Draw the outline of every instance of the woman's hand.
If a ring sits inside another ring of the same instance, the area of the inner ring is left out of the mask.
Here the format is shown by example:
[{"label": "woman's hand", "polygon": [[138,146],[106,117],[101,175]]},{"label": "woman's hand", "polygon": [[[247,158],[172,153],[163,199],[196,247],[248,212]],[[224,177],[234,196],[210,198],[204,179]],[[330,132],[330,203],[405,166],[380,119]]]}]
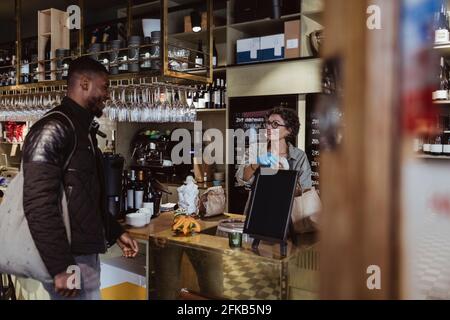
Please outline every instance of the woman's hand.
[{"label": "woman's hand", "polygon": [[279,157],[269,152],[270,153],[267,153],[258,157],[257,160],[258,164],[264,167],[274,167],[279,165]]}]

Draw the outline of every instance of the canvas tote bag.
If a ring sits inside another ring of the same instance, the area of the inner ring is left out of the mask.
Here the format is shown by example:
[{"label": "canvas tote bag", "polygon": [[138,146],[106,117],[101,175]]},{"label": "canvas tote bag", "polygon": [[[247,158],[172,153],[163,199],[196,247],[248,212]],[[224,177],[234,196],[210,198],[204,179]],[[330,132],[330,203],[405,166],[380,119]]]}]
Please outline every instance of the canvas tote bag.
[{"label": "canvas tote bag", "polygon": [[318,217],[321,211],[322,207],[320,199],[318,194],[314,187],[312,189],[304,193],[300,196],[294,198],[294,201],[291,216],[295,233],[305,233],[317,231],[318,227]]},{"label": "canvas tote bag", "polygon": [[[53,280],[44,264],[32,237],[24,212],[23,205],[23,189],[24,181],[22,163],[21,170],[11,182],[6,191],[2,202],[0,205],[0,273],[15,275],[21,277],[36,279],[42,282],[51,283]],[[61,183],[61,199],[60,208],[69,243],[71,242],[71,233],[68,208],[66,196],[63,185]],[[56,113],[61,114],[68,119],[75,134],[75,129],[71,120],[63,113],[58,111],[54,111],[45,116]],[[76,148],[76,139],[75,142],[75,147],[71,152],[64,166],[65,171]]]}]

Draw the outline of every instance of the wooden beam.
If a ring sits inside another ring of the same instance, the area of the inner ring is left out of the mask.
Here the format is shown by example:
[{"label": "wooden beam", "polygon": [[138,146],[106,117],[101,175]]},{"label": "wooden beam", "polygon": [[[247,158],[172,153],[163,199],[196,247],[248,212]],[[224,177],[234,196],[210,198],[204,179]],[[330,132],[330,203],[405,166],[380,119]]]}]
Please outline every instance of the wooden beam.
[{"label": "wooden beam", "polygon": [[[387,0],[327,0],[325,10],[325,43],[324,52],[325,58],[339,57],[342,64],[342,81],[344,93],[342,105],[344,115],[343,142],[334,150],[322,152],[321,179],[322,198],[324,206],[321,235],[321,299],[392,299],[398,296],[396,281],[397,240],[395,234],[400,229],[397,223],[395,205],[399,198],[398,191],[392,188],[398,181],[395,132],[398,121],[395,109],[397,99],[396,82],[397,78],[396,61],[398,54],[397,44],[398,2]],[[382,30],[369,30],[366,25],[368,5],[376,4],[381,8]],[[372,265],[381,267],[381,290],[370,290],[367,286],[367,268]]]}]

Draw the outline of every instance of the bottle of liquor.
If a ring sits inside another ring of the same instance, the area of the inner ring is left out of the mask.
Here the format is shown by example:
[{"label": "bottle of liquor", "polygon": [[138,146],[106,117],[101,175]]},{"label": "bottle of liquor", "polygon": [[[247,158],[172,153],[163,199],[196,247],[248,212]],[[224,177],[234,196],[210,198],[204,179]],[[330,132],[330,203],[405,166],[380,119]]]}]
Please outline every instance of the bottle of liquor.
[{"label": "bottle of liquor", "polygon": [[216,79],[216,84],[214,92],[214,104],[215,102],[214,108],[217,109],[221,108],[221,93],[220,82],[220,78]]},{"label": "bottle of liquor", "polygon": [[224,79],[221,79],[220,92],[220,99],[221,101],[220,108],[225,108],[226,105],[225,100],[225,84]]},{"label": "bottle of liquor", "polygon": [[135,171],[133,170],[131,170],[130,175],[127,186],[127,210],[134,210],[135,208],[134,194],[135,188],[135,179],[136,181]]},{"label": "bottle of liquor", "polygon": [[226,108],[227,106],[228,97],[227,94],[227,85],[226,81],[225,81],[223,89],[223,95],[224,99],[223,102],[223,108]]},{"label": "bottle of liquor", "polygon": [[450,35],[448,25],[447,7],[446,2],[448,1],[441,1],[441,8],[440,10],[438,19],[437,28],[435,31],[435,43],[436,43],[440,44],[449,42],[450,38]]},{"label": "bottle of liquor", "polygon": [[128,195],[128,174],[127,170],[124,170],[122,174],[122,188],[121,192],[120,211],[123,215],[124,214],[127,212],[128,208],[127,193]]},{"label": "bottle of liquor", "polygon": [[108,25],[103,29],[102,38],[101,42],[105,44],[110,43],[108,42],[112,40],[112,27]]},{"label": "bottle of liquor", "polygon": [[210,109],[211,107],[211,100],[210,87],[209,83],[206,87],[204,94],[205,108]]},{"label": "bottle of liquor", "polygon": [[204,109],[205,107],[205,89],[204,91],[203,86],[200,86],[200,89],[198,95],[198,108],[200,109]]},{"label": "bottle of liquor", "polygon": [[187,93],[186,100],[188,106],[191,106],[193,103],[193,95],[194,95],[192,91],[190,89]]},{"label": "bottle of liquor", "polygon": [[450,135],[447,134],[448,138],[446,139],[446,143],[443,147],[443,151],[444,155],[449,156],[450,156]]},{"label": "bottle of liquor", "polygon": [[431,154],[437,156],[442,155],[443,151],[443,147],[441,134],[436,134],[434,140],[433,144],[431,146]]},{"label": "bottle of liquor", "polygon": [[21,66],[20,83],[25,84],[30,82],[29,79],[29,75],[30,71],[29,64],[30,60],[29,53],[28,45],[25,44],[23,47],[22,55]]},{"label": "bottle of liquor", "polygon": [[195,88],[193,95],[193,102],[192,102],[195,108],[197,109],[199,106],[199,97],[198,88],[196,85]]},{"label": "bottle of liquor", "polygon": [[213,44],[213,68],[216,68],[218,65],[218,54],[216,46],[215,38],[214,37]]},{"label": "bottle of liquor", "polygon": [[134,201],[135,201],[134,205],[135,209],[139,209],[142,208],[144,199],[145,184],[144,183],[144,172],[142,171],[138,171],[138,178],[135,186],[134,193]]},{"label": "bottle of liquor", "polygon": [[196,68],[200,68],[203,67],[204,63],[204,58],[202,41],[201,38],[198,43],[197,51],[195,57],[195,66]]},{"label": "bottle of liquor", "polygon": [[448,88],[449,90],[448,76],[447,72],[448,70],[445,62],[444,57],[441,57],[440,64],[439,86],[439,88],[437,91],[433,92],[433,99],[436,100],[447,100],[448,98]]},{"label": "bottle of liquor", "polygon": [[52,59],[51,46],[51,38],[49,38],[46,43],[45,48],[45,61],[46,59],[45,66],[45,80],[50,80],[51,78],[51,62],[50,60]]},{"label": "bottle of liquor", "polygon": [[99,28],[95,28],[92,32],[91,35],[90,44],[99,43],[100,43],[100,30]]}]

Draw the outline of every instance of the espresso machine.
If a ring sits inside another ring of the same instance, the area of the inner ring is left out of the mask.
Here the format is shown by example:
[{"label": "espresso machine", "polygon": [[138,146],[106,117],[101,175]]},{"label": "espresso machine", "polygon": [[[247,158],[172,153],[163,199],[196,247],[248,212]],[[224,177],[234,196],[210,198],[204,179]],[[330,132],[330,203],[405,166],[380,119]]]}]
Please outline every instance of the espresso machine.
[{"label": "espresso machine", "polygon": [[107,209],[110,214],[115,217],[118,218],[120,214],[121,192],[122,190],[122,175],[124,164],[124,158],[117,154],[104,154],[103,159],[104,167],[105,185],[105,189],[107,200]]}]

